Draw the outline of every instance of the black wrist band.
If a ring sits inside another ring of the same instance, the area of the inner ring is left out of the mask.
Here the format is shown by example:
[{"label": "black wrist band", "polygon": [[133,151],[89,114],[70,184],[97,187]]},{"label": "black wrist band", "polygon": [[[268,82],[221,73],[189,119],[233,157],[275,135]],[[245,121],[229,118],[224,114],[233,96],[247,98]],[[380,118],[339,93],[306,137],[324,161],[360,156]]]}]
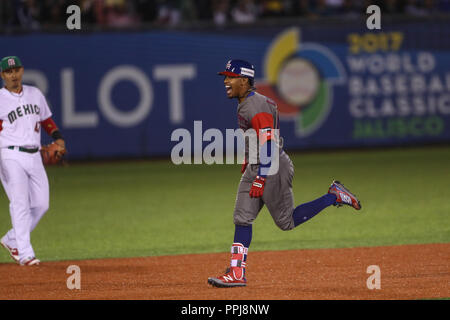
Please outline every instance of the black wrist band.
[{"label": "black wrist band", "polygon": [[54,140],[63,139],[63,137],[61,133],[59,133],[61,132],[57,130],[53,132],[51,136]]}]

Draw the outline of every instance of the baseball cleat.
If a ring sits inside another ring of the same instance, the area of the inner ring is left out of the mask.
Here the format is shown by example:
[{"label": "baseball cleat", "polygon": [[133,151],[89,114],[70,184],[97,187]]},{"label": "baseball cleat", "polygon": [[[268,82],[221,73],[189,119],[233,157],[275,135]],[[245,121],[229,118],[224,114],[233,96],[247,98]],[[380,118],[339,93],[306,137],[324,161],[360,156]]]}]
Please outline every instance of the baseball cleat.
[{"label": "baseball cleat", "polygon": [[19,262],[19,256],[18,249],[16,248],[12,248],[7,245],[7,244],[2,241],[0,241],[0,243],[9,253],[12,259],[17,263]]},{"label": "baseball cleat", "polygon": [[41,261],[34,257],[29,257],[22,260],[20,260],[20,265],[22,266],[26,266],[39,265]]},{"label": "baseball cleat", "polygon": [[233,287],[245,287],[247,282],[245,277],[243,276],[238,280],[233,269],[237,267],[226,268],[225,274],[216,278],[212,277],[208,278],[208,284],[212,285],[212,286],[224,288]]},{"label": "baseball cleat", "polygon": [[354,195],[347,189],[338,181],[334,180],[329,189],[327,193],[335,194],[337,199],[335,204],[334,205],[339,207],[345,204],[346,205],[352,206],[354,209],[359,210],[361,209],[361,204],[360,202],[355,195]]}]

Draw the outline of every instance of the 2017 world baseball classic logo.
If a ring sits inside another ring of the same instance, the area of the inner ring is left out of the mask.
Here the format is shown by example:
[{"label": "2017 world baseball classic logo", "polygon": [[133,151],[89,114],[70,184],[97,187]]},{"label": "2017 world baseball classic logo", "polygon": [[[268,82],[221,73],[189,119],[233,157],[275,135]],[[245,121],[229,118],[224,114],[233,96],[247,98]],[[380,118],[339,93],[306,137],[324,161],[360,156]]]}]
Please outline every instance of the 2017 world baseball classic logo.
[{"label": "2017 world baseball classic logo", "polygon": [[346,73],[342,64],[333,52],[321,45],[313,43],[301,43],[301,32],[299,28],[291,28],[284,31],[274,38],[267,51],[263,63],[263,79],[256,81],[255,86],[261,94],[271,97],[277,104],[281,119],[296,121],[296,135],[303,137],[311,134],[321,126],[326,119],[332,107],[334,87],[345,83]]}]

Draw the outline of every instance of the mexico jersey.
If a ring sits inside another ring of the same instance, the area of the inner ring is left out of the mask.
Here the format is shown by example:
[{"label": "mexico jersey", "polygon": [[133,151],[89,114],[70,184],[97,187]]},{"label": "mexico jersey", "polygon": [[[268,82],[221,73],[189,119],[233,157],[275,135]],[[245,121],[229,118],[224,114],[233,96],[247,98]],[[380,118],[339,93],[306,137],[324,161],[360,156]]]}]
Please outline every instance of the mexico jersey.
[{"label": "mexico jersey", "polygon": [[[251,129],[255,130],[258,140],[258,145],[246,143],[245,152],[246,161],[249,159],[249,153],[257,155],[259,151],[259,146],[263,145],[266,140],[272,140],[281,150],[282,146],[282,140],[279,136],[279,119],[277,106],[271,99],[254,91],[252,91],[243,102],[238,105],[238,126],[244,131]],[[250,148],[256,148],[256,150],[248,149]]]},{"label": "mexico jersey", "polygon": [[52,114],[45,98],[41,91],[37,88],[32,86],[23,85],[22,92],[18,94],[11,92],[5,88],[0,89],[0,149],[11,146],[32,147],[40,147],[41,135],[41,122],[51,117]]}]

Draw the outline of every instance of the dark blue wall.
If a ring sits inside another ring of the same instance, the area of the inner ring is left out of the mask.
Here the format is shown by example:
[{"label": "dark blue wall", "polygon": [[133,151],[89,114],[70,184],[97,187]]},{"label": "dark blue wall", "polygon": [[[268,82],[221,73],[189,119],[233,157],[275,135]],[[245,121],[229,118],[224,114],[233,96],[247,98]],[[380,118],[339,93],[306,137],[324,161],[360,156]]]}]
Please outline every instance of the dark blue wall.
[{"label": "dark blue wall", "polygon": [[[122,157],[169,155],[176,142],[171,141],[171,133],[178,128],[185,128],[191,131],[195,120],[202,120],[203,131],[209,128],[236,128],[236,101],[226,99],[222,78],[215,74],[224,68],[228,58],[249,59],[256,67],[257,88],[285,106],[280,109],[282,135],[287,149],[396,145],[431,142],[450,141],[450,37],[437,37],[427,31],[427,25],[399,24],[378,32],[362,31],[361,26],[340,28],[313,26],[306,27],[241,29],[237,32],[178,32],[160,31],[136,33],[109,33],[49,35],[0,36],[0,41],[5,44],[0,51],[2,56],[19,55],[26,69],[25,82],[39,86],[46,95],[57,122],[67,139],[71,158]],[[283,85],[285,90],[304,102],[290,103],[282,95]],[[276,80],[269,80],[265,69],[275,65]],[[449,24],[439,28],[441,35],[448,35]],[[282,71],[287,64],[294,61],[291,69]],[[289,40],[281,41],[280,35],[286,35]]]}]

